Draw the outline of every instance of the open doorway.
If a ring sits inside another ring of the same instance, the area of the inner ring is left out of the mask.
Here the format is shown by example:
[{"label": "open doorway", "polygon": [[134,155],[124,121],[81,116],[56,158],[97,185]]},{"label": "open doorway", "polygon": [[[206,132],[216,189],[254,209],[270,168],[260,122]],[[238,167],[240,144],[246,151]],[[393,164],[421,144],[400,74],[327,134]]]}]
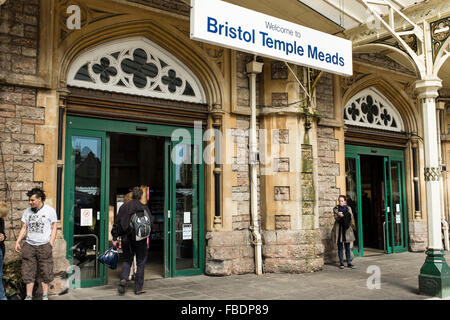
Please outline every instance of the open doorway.
[{"label": "open doorway", "polygon": [[385,216],[386,212],[385,205],[384,170],[383,157],[379,156],[361,155],[360,159],[361,177],[361,211],[364,254],[365,256],[384,253],[384,241],[383,224],[385,221]]},{"label": "open doorway", "polygon": [[[122,134],[110,133],[110,177],[109,200],[110,205],[109,210],[109,240],[111,245],[112,238],[110,233],[114,219],[120,205],[124,200],[124,196],[129,193],[132,187],[139,186],[143,187],[145,191],[144,196],[147,200],[147,204],[154,218],[154,222],[149,240],[149,248],[147,262],[145,270],[145,280],[164,277],[164,186],[164,137],[148,136],[142,136],[127,134]],[[111,285],[118,282],[120,273],[122,269],[122,262],[119,257],[119,264],[117,270],[109,270],[108,281]]]}]

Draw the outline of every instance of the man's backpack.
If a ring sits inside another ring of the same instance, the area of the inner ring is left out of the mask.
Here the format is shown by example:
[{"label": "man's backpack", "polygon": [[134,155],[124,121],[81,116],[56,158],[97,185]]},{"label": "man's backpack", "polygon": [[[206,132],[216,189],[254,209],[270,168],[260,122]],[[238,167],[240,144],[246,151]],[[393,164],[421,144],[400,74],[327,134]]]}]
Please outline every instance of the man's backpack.
[{"label": "man's backpack", "polygon": [[131,235],[135,236],[137,241],[145,239],[149,237],[151,232],[151,221],[150,216],[147,210],[139,209],[131,215],[129,224],[130,230]]}]

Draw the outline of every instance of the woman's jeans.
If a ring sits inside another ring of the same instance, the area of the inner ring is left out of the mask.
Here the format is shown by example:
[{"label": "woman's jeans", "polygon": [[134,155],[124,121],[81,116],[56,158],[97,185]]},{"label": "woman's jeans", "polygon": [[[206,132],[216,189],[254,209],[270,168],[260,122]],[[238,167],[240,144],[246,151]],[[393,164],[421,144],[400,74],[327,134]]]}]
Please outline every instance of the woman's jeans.
[{"label": "woman's jeans", "polygon": [[0,251],[0,300],[7,300],[6,295],[5,297],[5,292],[3,284],[3,279],[2,281],[3,275],[3,253],[1,249]]},{"label": "woman's jeans", "polygon": [[[351,264],[351,255],[350,246],[350,242],[345,242],[345,250],[346,254],[347,264]],[[338,253],[340,264],[342,265],[344,264],[343,255],[343,244],[342,242],[338,242]]]}]

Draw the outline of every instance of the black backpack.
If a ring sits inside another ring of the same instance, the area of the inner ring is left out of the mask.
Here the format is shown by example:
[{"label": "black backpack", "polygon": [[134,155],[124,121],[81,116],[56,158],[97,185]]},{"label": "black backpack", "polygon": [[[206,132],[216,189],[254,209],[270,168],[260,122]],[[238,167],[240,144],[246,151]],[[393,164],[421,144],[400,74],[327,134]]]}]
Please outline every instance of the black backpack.
[{"label": "black backpack", "polygon": [[145,239],[149,237],[151,232],[151,221],[149,213],[146,209],[138,209],[131,215],[129,225],[131,236],[135,236],[135,240],[138,241]]}]

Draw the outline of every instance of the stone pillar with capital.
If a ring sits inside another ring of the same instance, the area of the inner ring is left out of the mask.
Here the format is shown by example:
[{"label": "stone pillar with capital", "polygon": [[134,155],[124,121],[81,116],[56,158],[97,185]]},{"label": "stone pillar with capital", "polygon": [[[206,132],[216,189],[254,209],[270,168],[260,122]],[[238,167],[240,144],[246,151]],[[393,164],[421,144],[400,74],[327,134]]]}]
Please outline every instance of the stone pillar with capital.
[{"label": "stone pillar with capital", "polygon": [[442,81],[438,79],[427,79],[415,81],[415,87],[422,110],[422,115],[424,131],[425,165],[425,177],[427,208],[428,238],[428,244],[426,260],[420,271],[419,280],[419,292],[423,294],[442,297],[450,296],[450,270],[445,260],[441,235],[441,207],[440,194],[441,190],[440,185],[441,171],[439,163],[436,110],[436,100]]},{"label": "stone pillar with capital", "polygon": [[223,144],[221,131],[222,127],[222,118],[225,113],[220,105],[215,104],[210,111],[213,120],[212,125],[215,133],[214,140],[215,147],[214,148],[214,167],[213,171],[214,175],[214,202],[215,206],[214,211],[214,218],[213,225],[215,230],[219,230],[222,226],[221,201],[221,179],[222,169],[220,164],[222,163],[222,154]]}]

